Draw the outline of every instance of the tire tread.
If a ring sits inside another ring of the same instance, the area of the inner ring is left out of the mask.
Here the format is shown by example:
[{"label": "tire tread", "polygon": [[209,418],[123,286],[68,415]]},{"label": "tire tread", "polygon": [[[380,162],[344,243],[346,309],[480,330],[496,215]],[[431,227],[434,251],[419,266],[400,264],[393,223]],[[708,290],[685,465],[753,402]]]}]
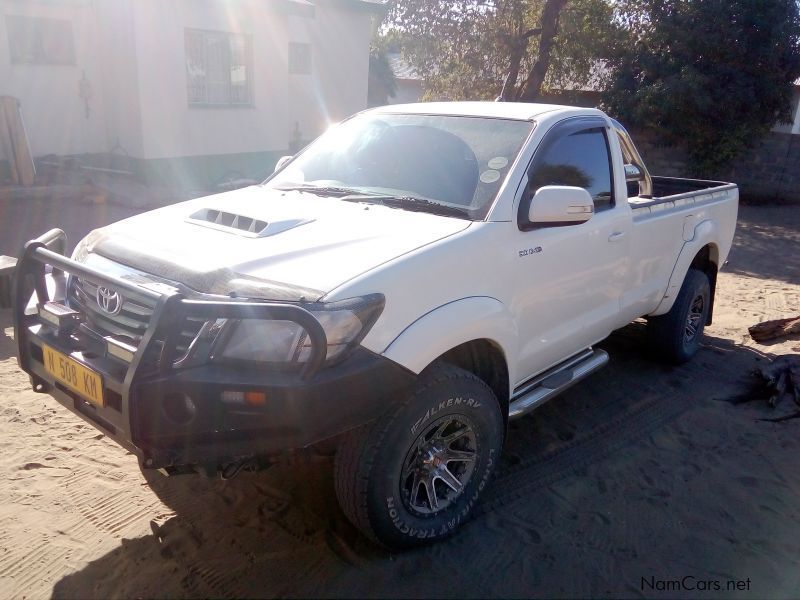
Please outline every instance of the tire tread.
[{"label": "tire tread", "polygon": [[[709,286],[709,281],[706,273],[694,268],[689,268],[681,288],[671,309],[666,314],[649,318],[647,328],[647,340],[650,351],[658,358],[672,364],[682,364],[691,359],[692,355],[687,355],[683,345],[684,318],[683,309],[690,295],[700,286]],[[698,337],[702,337],[703,331],[698,332]]]},{"label": "tire tread", "polygon": [[439,363],[432,366],[421,377],[424,383],[420,386],[393,410],[371,424],[363,426],[346,434],[336,453],[334,464],[335,475],[334,480],[336,495],[341,508],[351,522],[373,541],[382,544],[369,519],[367,489],[378,449],[398,414],[417,397],[426,393],[428,389],[448,380],[465,380],[475,382],[486,388],[494,399],[494,393],[484,381],[472,373],[447,363]]}]

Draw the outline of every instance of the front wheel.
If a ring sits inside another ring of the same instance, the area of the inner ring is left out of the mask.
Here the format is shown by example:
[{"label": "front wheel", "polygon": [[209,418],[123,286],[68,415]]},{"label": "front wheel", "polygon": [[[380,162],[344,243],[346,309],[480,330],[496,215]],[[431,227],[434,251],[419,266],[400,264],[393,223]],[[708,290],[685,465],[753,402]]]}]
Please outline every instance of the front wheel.
[{"label": "front wheel", "polygon": [[502,447],[504,432],[503,418],[495,395],[484,382],[470,372],[445,364],[435,366],[422,375],[415,391],[406,402],[380,419],[373,425],[350,434],[343,442],[337,453],[335,465],[335,481],[338,500],[347,517],[370,538],[391,548],[407,548],[447,537],[466,521],[491,477]]},{"label": "front wheel", "polygon": [[698,350],[710,309],[710,285],[708,277],[705,273],[696,269],[689,269],[673,306],[669,312],[662,316],[652,317],[648,320],[648,343],[653,353],[663,360],[676,364],[685,363],[693,357]]}]

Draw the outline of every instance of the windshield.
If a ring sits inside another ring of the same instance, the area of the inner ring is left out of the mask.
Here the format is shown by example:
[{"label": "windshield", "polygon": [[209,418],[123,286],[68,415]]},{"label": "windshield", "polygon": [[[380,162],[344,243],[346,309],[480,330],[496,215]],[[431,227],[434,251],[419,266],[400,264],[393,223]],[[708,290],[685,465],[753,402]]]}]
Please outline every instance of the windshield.
[{"label": "windshield", "polygon": [[296,189],[353,200],[382,203],[400,208],[445,214],[476,220],[485,217],[518,153],[533,127],[532,122],[478,117],[371,113],[357,116],[331,128],[267,182],[266,186],[282,189]]}]

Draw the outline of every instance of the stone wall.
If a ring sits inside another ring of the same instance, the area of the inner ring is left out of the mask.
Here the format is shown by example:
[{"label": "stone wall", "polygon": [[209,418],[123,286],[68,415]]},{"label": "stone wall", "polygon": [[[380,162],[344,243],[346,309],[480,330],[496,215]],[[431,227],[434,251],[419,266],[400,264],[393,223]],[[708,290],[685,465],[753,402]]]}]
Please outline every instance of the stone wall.
[{"label": "stone wall", "polygon": [[[739,186],[742,199],[746,202],[775,202],[800,205],[800,135],[773,132],[768,134],[760,143],[745,152],[728,167],[719,172],[699,174],[699,178],[736,182]],[[658,143],[658,138],[650,134],[633,131],[631,134],[650,171],[655,175],[679,177],[690,177],[693,171],[688,165],[685,151],[679,147],[666,147]]]}]

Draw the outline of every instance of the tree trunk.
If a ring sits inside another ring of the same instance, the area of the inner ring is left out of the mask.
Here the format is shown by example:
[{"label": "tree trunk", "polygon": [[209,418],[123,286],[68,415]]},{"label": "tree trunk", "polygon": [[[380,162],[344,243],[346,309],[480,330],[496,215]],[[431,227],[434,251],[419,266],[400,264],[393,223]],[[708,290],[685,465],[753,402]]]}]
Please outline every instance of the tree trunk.
[{"label": "tree trunk", "polygon": [[536,102],[540,95],[542,86],[550,64],[550,57],[555,38],[558,32],[559,18],[561,12],[568,3],[568,0],[546,0],[542,13],[541,24],[541,31],[538,56],[518,94],[516,100],[522,102]]},{"label": "tree trunk", "polygon": [[510,57],[510,67],[499,96],[500,100],[505,101],[512,100],[518,77],[521,62],[524,52],[524,47],[520,44],[516,44],[512,49]]}]

